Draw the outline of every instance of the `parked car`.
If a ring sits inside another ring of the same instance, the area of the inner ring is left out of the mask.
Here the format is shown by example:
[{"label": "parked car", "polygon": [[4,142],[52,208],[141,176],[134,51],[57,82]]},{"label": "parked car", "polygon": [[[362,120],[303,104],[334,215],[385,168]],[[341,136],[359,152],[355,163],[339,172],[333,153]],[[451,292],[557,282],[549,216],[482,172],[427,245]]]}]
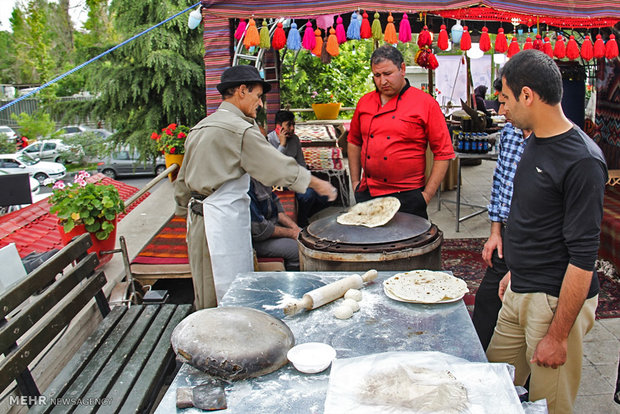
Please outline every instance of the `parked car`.
[{"label": "parked car", "polygon": [[[31,176],[29,174],[29,184],[32,202],[35,203],[41,200],[50,196],[51,192],[43,193],[40,192],[41,186],[39,182]],[[29,204],[20,204],[22,205],[0,206],[0,215],[8,213],[22,208],[27,206]],[[0,177],[10,175],[10,173],[4,170],[0,169]]]},{"label": "parked car", "polygon": [[76,135],[83,133],[92,131],[92,128],[86,126],[80,125],[68,125],[70,126],[65,126],[61,128],[56,131],[57,133],[61,132],[63,132],[59,135],[63,137],[68,137]]},{"label": "parked car", "polygon": [[149,175],[158,175],[166,169],[164,157],[159,157],[154,161],[145,161],[141,160],[137,152],[126,149],[121,149],[114,152],[108,157],[97,163],[97,171],[102,173],[107,176],[114,179],[120,176]]},{"label": "parked car", "polygon": [[79,146],[69,146],[65,144],[59,139],[52,139],[50,140],[46,140],[38,141],[29,145],[25,148],[17,152],[20,153],[25,153],[31,156],[32,158],[63,163],[73,162],[81,160],[84,156],[84,150]]},{"label": "parked car", "polygon": [[93,129],[86,132],[91,132],[100,137],[104,139],[107,139],[114,133],[105,129],[99,128],[97,129]]},{"label": "parked car", "polygon": [[6,134],[9,139],[14,141],[16,140],[18,136],[16,132],[10,127],[5,125],[1,125],[0,128],[0,134]]},{"label": "parked car", "polygon": [[53,162],[42,161],[33,158],[26,153],[16,153],[14,154],[0,154],[0,169],[1,169],[10,174],[14,174],[26,172],[36,179],[43,185],[46,180],[50,179],[54,181],[61,179],[66,175],[66,169],[64,165],[59,163]]}]

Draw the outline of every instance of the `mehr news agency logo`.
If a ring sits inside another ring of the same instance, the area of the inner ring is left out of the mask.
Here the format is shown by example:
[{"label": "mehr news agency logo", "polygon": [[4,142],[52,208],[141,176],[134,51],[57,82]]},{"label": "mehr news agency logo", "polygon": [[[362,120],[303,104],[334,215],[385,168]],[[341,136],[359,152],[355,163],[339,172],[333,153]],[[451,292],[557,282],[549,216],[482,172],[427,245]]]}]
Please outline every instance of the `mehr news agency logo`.
[{"label": "mehr news agency logo", "polygon": [[99,398],[90,397],[82,398],[61,397],[55,398],[41,395],[43,396],[9,396],[9,405],[14,406],[18,405],[23,406],[51,405],[54,406],[104,406],[111,405],[112,401],[111,397]]}]

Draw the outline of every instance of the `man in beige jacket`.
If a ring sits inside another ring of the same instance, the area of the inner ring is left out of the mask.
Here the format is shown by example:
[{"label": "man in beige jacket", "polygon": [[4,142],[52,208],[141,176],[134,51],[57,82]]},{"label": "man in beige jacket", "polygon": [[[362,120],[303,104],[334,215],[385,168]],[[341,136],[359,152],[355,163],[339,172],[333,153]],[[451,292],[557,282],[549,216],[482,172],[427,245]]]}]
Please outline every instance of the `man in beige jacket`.
[{"label": "man in beige jacket", "polygon": [[284,155],[270,145],[261,132],[255,121],[258,109],[262,106],[263,94],[270,90],[270,85],[263,80],[254,66],[239,65],[228,69],[221,75],[221,82],[217,87],[223,98],[223,102],[217,110],[194,126],[188,135],[184,160],[175,183],[176,215],[187,215],[189,206],[187,241],[189,258],[195,293],[195,305],[197,309],[215,307],[238,272],[252,272],[252,259],[248,189],[250,175],[266,185],[286,186],[297,192],[303,192],[309,187],[333,200],[338,193],[330,183],[314,177],[293,159]]}]

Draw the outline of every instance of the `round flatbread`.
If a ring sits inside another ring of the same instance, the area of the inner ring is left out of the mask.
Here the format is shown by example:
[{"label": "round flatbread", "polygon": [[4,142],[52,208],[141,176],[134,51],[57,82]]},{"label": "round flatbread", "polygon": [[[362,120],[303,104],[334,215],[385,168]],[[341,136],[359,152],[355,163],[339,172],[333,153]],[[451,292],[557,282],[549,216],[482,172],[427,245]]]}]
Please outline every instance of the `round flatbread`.
[{"label": "round flatbread", "polygon": [[365,202],[359,203],[352,207],[348,212],[338,216],[336,221],[340,224],[345,225],[353,225],[371,227],[376,227],[381,226],[389,222],[399,210],[401,203],[396,197],[380,197]]},{"label": "round flatbread", "polygon": [[384,281],[384,290],[391,295],[402,300],[407,301],[423,303],[436,303],[450,301],[461,298],[468,290],[466,282],[460,279],[443,272],[439,272],[427,270],[415,270],[409,272],[399,273]]}]

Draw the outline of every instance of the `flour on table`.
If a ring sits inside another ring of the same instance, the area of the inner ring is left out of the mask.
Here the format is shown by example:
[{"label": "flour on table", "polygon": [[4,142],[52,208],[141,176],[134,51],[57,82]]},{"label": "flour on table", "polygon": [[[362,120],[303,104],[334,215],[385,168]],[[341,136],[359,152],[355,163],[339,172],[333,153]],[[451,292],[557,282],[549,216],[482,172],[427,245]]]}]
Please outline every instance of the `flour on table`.
[{"label": "flour on table", "polygon": [[278,292],[281,296],[283,298],[279,300],[276,305],[262,305],[262,309],[269,310],[284,309],[286,305],[292,302],[298,300],[293,295],[286,293],[279,289]]}]

